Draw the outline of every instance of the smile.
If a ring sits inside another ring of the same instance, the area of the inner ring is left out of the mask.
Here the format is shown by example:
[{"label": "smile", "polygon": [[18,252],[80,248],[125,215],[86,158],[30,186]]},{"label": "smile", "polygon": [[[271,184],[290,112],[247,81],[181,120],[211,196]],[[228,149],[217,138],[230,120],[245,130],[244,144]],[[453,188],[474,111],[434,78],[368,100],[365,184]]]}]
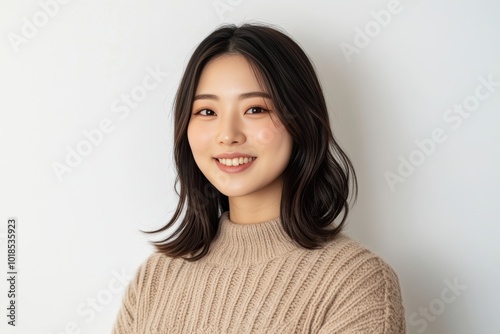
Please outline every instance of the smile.
[{"label": "smile", "polygon": [[226,173],[233,174],[242,172],[252,167],[254,163],[257,158],[255,157],[241,157],[239,158],[231,158],[233,159],[225,158],[219,158],[221,159],[214,158],[216,164],[218,168],[222,171]]},{"label": "smile", "polygon": [[238,166],[244,164],[246,164],[256,159],[255,157],[249,157],[251,158],[245,157],[240,157],[238,158],[231,158],[233,159],[225,158],[217,159],[220,163],[226,166]]}]

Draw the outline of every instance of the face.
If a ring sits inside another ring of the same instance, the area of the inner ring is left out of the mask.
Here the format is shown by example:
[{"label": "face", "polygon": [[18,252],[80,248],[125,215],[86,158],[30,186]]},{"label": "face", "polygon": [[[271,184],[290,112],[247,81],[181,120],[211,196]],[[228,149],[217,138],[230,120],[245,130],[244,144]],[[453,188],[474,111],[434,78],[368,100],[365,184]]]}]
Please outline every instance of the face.
[{"label": "face", "polygon": [[[229,197],[269,198],[270,194],[282,189],[282,180],[281,175],[288,163],[292,149],[293,140],[279,120],[269,95],[260,86],[248,61],[240,55],[222,55],[210,61],[203,70],[196,91],[187,132],[189,142],[195,162],[203,174],[220,192]],[[219,161],[216,157],[235,152],[238,159],[228,159]],[[221,162],[227,164],[229,160],[233,166],[225,167]],[[243,156],[249,156],[256,159],[239,159]]]}]

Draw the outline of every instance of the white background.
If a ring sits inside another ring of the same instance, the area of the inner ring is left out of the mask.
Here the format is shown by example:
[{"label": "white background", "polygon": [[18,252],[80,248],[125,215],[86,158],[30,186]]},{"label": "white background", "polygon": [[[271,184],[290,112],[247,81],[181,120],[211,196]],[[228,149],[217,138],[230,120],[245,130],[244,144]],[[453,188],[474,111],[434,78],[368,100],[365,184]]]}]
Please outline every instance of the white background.
[{"label": "white background", "polygon": [[[237,0],[207,1],[88,1],[74,0],[54,6],[55,0],[0,2],[1,33],[0,98],[0,237],[2,278],[6,276],[7,217],[18,218],[18,291],[17,328],[7,326],[7,279],[1,278],[1,332],[16,333],[109,333],[118,311],[125,285],[143,260],[153,251],[140,231],[164,226],[175,209],[177,198],[173,190],[175,176],[172,156],[173,122],[171,106],[182,71],[196,44],[223,22],[243,23],[251,20],[275,24],[288,32],[304,49],[315,64],[327,99],[334,133],[352,159],[360,180],[360,195],[348,222],[347,233],[390,263],[399,276],[405,304],[409,333],[499,334],[500,231],[498,213],[499,186],[500,28],[500,5],[496,1],[400,0],[384,27],[377,23],[374,14],[391,7],[390,1],[260,1]],[[59,179],[52,165],[65,163],[66,156],[78,147],[92,151]],[[86,146],[83,131],[97,129],[103,120],[113,127],[96,145]],[[417,164],[391,187],[386,178],[387,172],[397,174],[403,159]],[[132,109],[121,100],[123,94],[146,92],[147,96]],[[162,72],[154,90],[141,89],[143,79],[153,70]],[[450,110],[455,104],[466,104],[472,110],[466,118]],[[497,86],[479,88],[482,99],[474,97],[481,78],[495,81]],[[435,131],[441,131],[441,142],[428,143]],[[427,143],[427,155],[417,146],[418,141]],[[359,31],[367,28],[371,36],[364,40]],[[341,48],[358,48],[348,57]]]}]

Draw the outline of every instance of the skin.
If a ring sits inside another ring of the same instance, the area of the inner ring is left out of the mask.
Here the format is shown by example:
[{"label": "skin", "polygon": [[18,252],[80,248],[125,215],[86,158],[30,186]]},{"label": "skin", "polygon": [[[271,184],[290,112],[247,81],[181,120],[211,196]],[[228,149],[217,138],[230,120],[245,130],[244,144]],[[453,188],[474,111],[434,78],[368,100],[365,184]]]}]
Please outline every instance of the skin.
[{"label": "skin", "polygon": [[[196,164],[208,180],[222,193],[229,197],[230,217],[231,222],[242,224],[260,223],[280,216],[281,195],[283,184],[282,174],[288,163],[292,152],[293,140],[273,110],[274,107],[271,98],[258,96],[266,93],[259,83],[247,60],[239,55],[223,55],[209,61],[202,72],[196,91],[187,133],[188,139]],[[232,174],[221,171],[213,157],[218,155],[230,152],[238,152],[257,157],[253,164],[243,172]],[[255,96],[241,96],[252,92],[260,92]]]}]

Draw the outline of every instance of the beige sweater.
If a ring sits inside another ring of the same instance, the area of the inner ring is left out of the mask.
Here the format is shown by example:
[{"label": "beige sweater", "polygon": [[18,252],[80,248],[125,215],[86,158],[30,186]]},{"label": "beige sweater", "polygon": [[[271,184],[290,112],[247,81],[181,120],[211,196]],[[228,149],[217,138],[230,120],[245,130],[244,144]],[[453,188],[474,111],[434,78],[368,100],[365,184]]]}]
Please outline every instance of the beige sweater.
[{"label": "beige sweater", "polygon": [[246,225],[231,222],[226,211],[221,217],[219,233],[212,244],[208,255],[196,262],[170,258],[160,253],[152,254],[139,269],[127,289],[112,334],[151,334],[184,333],[188,334],[303,333],[339,333],[360,334],[373,333],[396,334],[406,333],[402,301],[397,277],[391,268],[377,256],[342,234],[321,249],[309,250],[296,246],[284,231],[278,218],[266,222]]}]

